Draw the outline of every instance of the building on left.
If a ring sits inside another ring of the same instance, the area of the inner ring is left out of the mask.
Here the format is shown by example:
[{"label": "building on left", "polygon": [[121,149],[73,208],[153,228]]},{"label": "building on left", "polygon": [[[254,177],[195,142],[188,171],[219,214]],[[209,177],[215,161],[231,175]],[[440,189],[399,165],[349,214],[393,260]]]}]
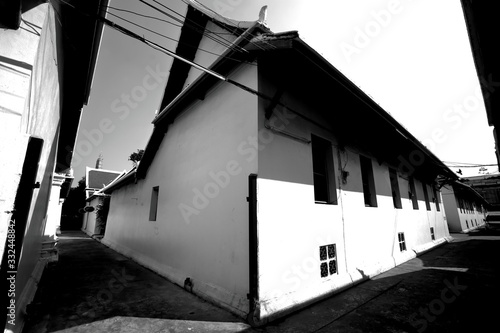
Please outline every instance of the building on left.
[{"label": "building on left", "polygon": [[88,103],[103,26],[96,19],[109,0],[65,1],[68,5],[63,5],[60,1],[20,0],[0,0],[0,101],[0,168],[2,172],[0,179],[0,210],[1,272],[5,290],[3,304],[7,307],[8,315],[2,317],[6,332],[21,332],[26,318],[26,308],[33,298],[47,262],[47,257],[54,258],[54,249],[56,228],[60,222],[61,207],[73,180],[71,166],[82,107]]}]

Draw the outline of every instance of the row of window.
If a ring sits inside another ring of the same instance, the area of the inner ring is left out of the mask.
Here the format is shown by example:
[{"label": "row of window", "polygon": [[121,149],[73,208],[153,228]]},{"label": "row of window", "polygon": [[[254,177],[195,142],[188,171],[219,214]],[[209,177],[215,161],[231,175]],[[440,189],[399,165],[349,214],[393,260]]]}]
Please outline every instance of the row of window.
[{"label": "row of window", "polygon": [[[311,145],[312,145],[313,167],[313,178],[315,202],[325,204],[337,204],[335,177],[335,173],[333,159],[332,145],[329,141],[313,135]],[[360,162],[362,183],[365,206],[370,207],[377,207],[377,200],[372,162],[370,158],[360,155]],[[401,195],[398,180],[397,170],[389,167],[391,189],[394,207],[398,209],[402,209]],[[418,198],[413,177],[409,178],[409,195],[413,205],[413,209],[418,210]],[[429,195],[426,184],[422,183],[424,198],[427,211],[431,210]],[[436,189],[432,187],[433,200],[436,206],[436,210],[440,212],[440,198]]]},{"label": "row of window", "polygon": [[483,208],[481,204],[476,203],[463,198],[461,195],[456,195],[455,198],[460,211],[462,213],[474,214],[475,211],[483,213]]},{"label": "row of window", "polygon": [[[474,221],[471,219],[470,224],[471,227],[478,226],[477,220],[475,218]],[[469,229],[469,224],[468,220],[464,221],[466,222],[467,229]]]}]

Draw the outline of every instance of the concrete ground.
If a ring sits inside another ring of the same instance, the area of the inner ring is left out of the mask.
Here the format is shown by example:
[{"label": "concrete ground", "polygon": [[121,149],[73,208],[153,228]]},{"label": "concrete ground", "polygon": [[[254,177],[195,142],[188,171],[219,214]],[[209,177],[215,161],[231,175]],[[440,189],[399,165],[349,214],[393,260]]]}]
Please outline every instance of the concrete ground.
[{"label": "concrete ground", "polygon": [[61,332],[257,332],[265,333],[321,332],[498,332],[499,321],[496,316],[500,309],[500,234],[480,230],[469,234],[452,234],[455,240],[365,282],[261,328],[252,329],[239,318],[197,297],[79,232],[64,233],[59,241],[60,258],[58,263],[48,268],[42,279],[33,305],[30,309],[30,319],[22,333]]}]

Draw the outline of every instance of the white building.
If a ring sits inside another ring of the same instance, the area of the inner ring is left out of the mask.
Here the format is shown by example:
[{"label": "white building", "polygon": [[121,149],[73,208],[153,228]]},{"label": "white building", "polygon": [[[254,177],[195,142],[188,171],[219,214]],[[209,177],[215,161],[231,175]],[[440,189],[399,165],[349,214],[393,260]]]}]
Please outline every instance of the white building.
[{"label": "white building", "polygon": [[451,232],[468,232],[484,225],[485,219],[486,208],[488,204],[482,196],[470,186],[458,181],[443,186],[442,190],[443,202],[447,218],[448,227]]},{"label": "white building", "polygon": [[102,193],[101,190],[107,185],[111,184],[125,174],[125,171],[121,172],[102,169],[102,157],[100,156],[97,161],[95,168],[86,167],[86,178],[85,176],[86,185],[85,189],[86,195],[86,204],[81,230],[91,237],[97,235],[102,236],[104,233],[106,218],[106,213],[102,216],[102,210],[107,211],[109,204],[109,195]]},{"label": "white building", "polygon": [[[181,285],[188,284],[194,293],[213,301],[256,324],[264,323],[389,269],[447,240],[449,234],[437,179],[456,179],[455,174],[379,106],[293,32],[272,34],[263,22],[237,22],[218,17],[190,6],[186,15],[188,19],[202,25],[208,34],[183,26],[177,53],[220,74],[225,80],[174,61],[159,115],[154,119],[154,129],[139,167],[102,191],[112,195],[104,243]],[[223,36],[233,43],[227,50],[208,36]],[[200,40],[198,53],[182,47],[187,40]],[[223,53],[219,58],[204,51]]]}]

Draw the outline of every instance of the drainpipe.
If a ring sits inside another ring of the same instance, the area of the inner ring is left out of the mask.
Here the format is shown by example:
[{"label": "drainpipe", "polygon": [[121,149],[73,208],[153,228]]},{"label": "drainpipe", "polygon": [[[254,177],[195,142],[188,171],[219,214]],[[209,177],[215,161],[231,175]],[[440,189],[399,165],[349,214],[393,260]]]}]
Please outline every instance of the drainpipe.
[{"label": "drainpipe", "polygon": [[259,299],[258,290],[258,248],[257,205],[257,174],[250,174],[248,181],[248,195],[247,200],[249,204],[249,292],[248,296],[249,302],[249,313],[247,319],[252,326],[259,326],[255,324],[259,321],[260,313],[258,303]]}]

